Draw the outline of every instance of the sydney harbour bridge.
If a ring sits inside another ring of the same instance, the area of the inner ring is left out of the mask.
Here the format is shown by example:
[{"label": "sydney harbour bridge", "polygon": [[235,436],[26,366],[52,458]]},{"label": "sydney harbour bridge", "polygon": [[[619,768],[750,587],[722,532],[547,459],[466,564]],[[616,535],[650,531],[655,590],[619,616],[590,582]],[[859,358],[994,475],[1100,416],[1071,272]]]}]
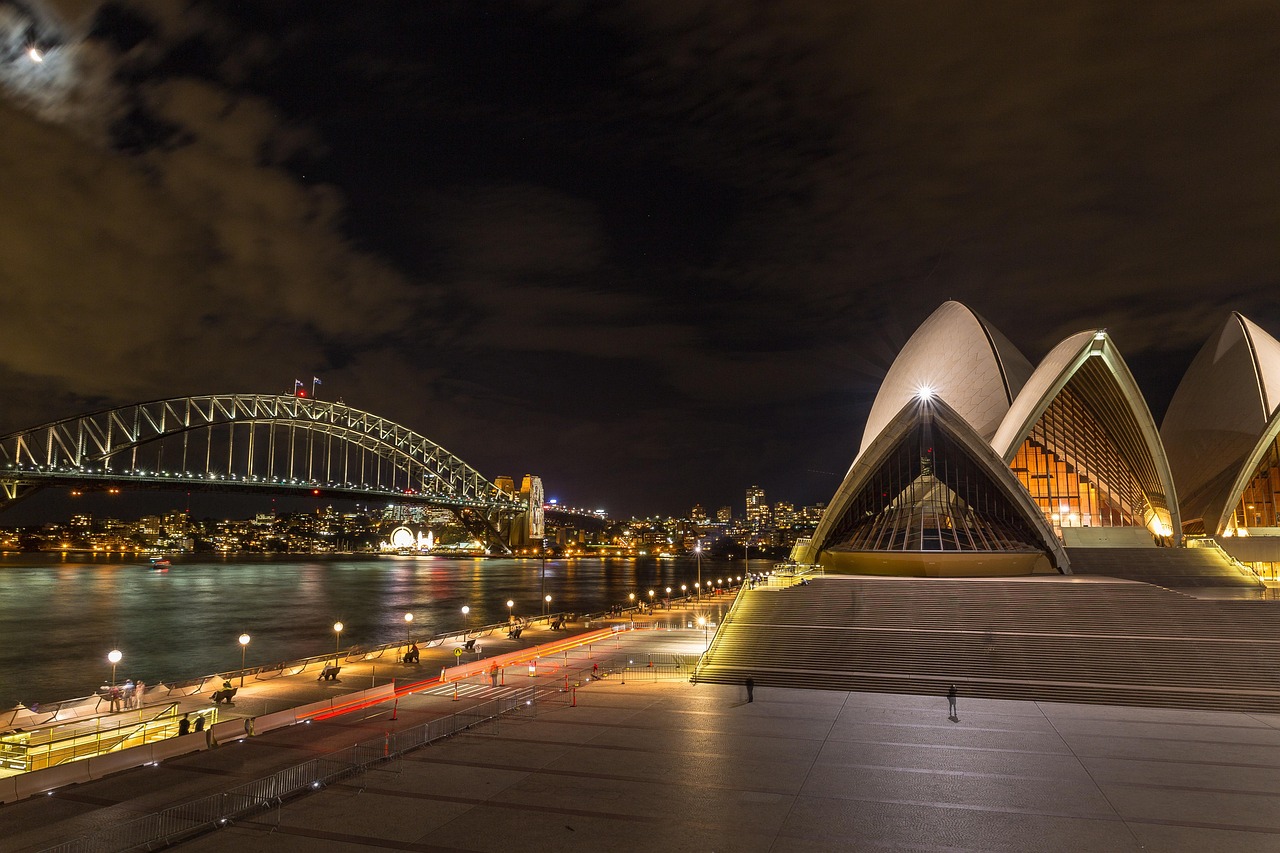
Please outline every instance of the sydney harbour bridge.
[{"label": "sydney harbour bridge", "polygon": [[138,403],[70,417],[0,436],[0,510],[44,487],[91,490],[142,489],[309,495],[334,499],[382,500],[444,508],[491,550],[506,554],[512,547],[542,537],[543,508],[540,488],[524,496],[499,488],[458,457],[406,426],[338,402],[291,395],[231,394],[182,397]]}]

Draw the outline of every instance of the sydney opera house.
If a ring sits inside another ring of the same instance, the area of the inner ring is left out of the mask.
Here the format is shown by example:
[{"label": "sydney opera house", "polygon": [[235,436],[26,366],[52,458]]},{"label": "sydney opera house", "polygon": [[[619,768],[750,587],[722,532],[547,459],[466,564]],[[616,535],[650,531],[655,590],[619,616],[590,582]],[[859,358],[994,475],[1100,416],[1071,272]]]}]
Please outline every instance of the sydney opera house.
[{"label": "sydney opera house", "polygon": [[793,558],[831,572],[925,576],[1015,575],[1080,571],[1106,548],[1171,560],[1192,545],[1253,579],[1276,577],[1280,554],[1280,343],[1244,316],[1232,314],[1191,363],[1159,428],[1119,349],[1105,329],[1086,329],[1064,339],[1035,365],[986,320],[959,302],[946,302],[924,321],[892,364],[873,403],[858,451],[813,538],[798,543]]}]

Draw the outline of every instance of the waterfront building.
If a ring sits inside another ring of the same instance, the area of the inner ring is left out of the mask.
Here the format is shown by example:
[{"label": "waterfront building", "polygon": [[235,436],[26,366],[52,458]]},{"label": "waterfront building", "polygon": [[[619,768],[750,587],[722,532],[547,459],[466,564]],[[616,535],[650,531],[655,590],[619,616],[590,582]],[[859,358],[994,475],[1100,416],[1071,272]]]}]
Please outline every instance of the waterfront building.
[{"label": "waterfront building", "polygon": [[[1035,367],[989,322],[959,302],[946,302],[910,338],[890,368],[876,396],[854,461],[811,538],[799,541],[792,555],[801,561],[821,564],[829,570],[911,575],[997,575],[1071,571],[1066,548],[1179,545],[1183,530],[1173,472],[1151,413],[1117,347],[1105,329],[1087,329],[1063,339]],[[1261,428],[1253,441],[1270,442]]]}]

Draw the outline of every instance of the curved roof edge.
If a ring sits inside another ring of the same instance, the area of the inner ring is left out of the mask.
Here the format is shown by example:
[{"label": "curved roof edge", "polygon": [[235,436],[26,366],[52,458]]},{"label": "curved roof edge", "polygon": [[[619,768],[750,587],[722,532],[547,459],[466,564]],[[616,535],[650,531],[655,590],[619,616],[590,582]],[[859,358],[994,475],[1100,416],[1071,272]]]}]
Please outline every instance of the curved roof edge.
[{"label": "curved roof edge", "polygon": [[1034,425],[1089,354],[1091,343],[1099,332],[1091,329],[1069,336],[1054,347],[1041,361],[1023,387],[1022,391],[1014,401],[992,440],[993,449],[1009,464]]},{"label": "curved roof edge", "polygon": [[991,436],[1032,371],[1030,363],[1014,345],[987,321],[963,303],[947,300],[925,319],[908,340],[888,370],[873,402],[863,433],[855,463],[898,412],[924,389],[944,400],[985,439]]},{"label": "curved roof edge", "polygon": [[824,549],[832,528],[839,523],[853,498],[900,439],[928,410],[987,470],[993,481],[1018,509],[1040,538],[1042,546],[1057,569],[1064,574],[1070,574],[1070,563],[1062,544],[1044,514],[1003,459],[996,454],[989,443],[957,412],[943,400],[914,398],[906,403],[880,432],[872,443],[857,459],[838,488],[811,539],[802,561],[813,563]]},{"label": "curved roof edge", "polygon": [[1239,312],[1231,312],[1208,338],[1189,365],[1171,399],[1160,432],[1182,498],[1181,513],[1186,520],[1201,519],[1208,530],[1228,502],[1230,485],[1237,477],[1240,463],[1254,450],[1280,400],[1280,343]]},{"label": "curved roof edge", "polygon": [[1272,416],[1254,447],[1236,473],[1230,489],[1223,493],[1223,497],[1220,507],[1216,500],[1209,506],[1205,516],[1212,517],[1216,510],[1217,523],[1212,533],[1220,535],[1225,531],[1227,522],[1241,499],[1245,487],[1275,440],[1280,434],[1280,410],[1277,410]]},{"label": "curved roof edge", "polygon": [[1239,322],[1249,347],[1258,384],[1265,416],[1270,417],[1280,406],[1280,342],[1239,312],[1232,312],[1232,317]]},{"label": "curved roof edge", "polygon": [[1170,515],[1171,532],[1178,539],[1181,535],[1181,518],[1173,476],[1160,435],[1145,399],[1125,361],[1105,329],[1077,332],[1056,345],[1036,369],[1013,404],[992,441],[993,448],[1008,466],[1038,420],[1075,374],[1092,358],[1099,358],[1116,384],[1130,413],[1134,419],[1151,460]]}]

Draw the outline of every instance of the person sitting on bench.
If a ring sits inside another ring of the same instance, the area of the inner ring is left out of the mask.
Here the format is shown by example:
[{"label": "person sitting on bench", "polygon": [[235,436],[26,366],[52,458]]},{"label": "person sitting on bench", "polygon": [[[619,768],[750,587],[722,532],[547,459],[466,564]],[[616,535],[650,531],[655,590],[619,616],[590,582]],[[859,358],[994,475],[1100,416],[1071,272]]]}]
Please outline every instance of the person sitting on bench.
[{"label": "person sitting on bench", "polygon": [[214,692],[211,696],[214,703],[217,704],[224,702],[229,705],[233,704],[231,701],[238,690],[238,688],[233,687],[229,689],[222,689]]},{"label": "person sitting on bench", "polygon": [[326,665],[322,670],[317,680],[336,681],[338,673],[340,672],[341,667],[336,665]]},{"label": "person sitting on bench", "polygon": [[466,641],[463,647],[465,651],[475,651],[475,646],[476,640],[473,638]]}]

